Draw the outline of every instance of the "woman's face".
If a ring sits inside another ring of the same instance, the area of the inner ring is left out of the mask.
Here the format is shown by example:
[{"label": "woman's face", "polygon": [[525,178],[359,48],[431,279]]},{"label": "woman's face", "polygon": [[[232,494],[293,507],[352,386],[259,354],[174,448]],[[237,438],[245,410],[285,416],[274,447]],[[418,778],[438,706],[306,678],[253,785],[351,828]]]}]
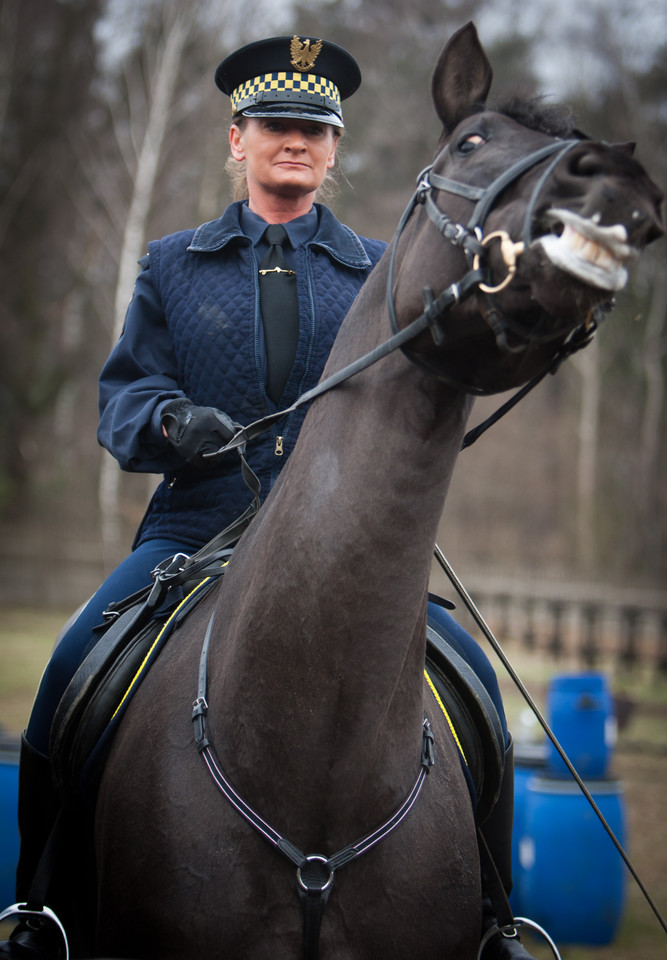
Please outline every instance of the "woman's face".
[{"label": "woman's face", "polygon": [[315,193],[334,164],[337,140],[332,126],[324,123],[291,118],[245,118],[241,125],[233,124],[230,130],[230,144],[232,155],[238,161],[245,160],[249,195],[252,203],[254,195],[271,195],[277,198],[300,200]]}]

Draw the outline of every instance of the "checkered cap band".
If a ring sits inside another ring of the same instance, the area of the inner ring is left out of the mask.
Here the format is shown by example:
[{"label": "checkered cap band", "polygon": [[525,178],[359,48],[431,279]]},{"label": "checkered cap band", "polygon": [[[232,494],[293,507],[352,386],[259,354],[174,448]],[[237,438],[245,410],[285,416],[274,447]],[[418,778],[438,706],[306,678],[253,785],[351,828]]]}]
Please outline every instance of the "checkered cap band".
[{"label": "checkered cap band", "polygon": [[258,76],[243,83],[232,92],[230,99],[234,113],[263,102],[276,102],[293,99],[326,107],[340,114],[341,110],[340,94],[337,86],[331,81],[319,76],[308,74],[284,72],[275,72]]}]

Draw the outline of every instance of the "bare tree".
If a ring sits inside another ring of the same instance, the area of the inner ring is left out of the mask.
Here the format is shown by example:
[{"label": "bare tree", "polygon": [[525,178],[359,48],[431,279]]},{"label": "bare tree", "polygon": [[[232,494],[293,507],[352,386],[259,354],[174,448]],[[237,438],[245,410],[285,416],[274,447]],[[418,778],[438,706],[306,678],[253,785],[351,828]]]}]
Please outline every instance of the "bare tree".
[{"label": "bare tree", "polygon": [[0,151],[2,151],[6,136],[6,127],[14,77],[14,70],[16,50],[18,42],[18,3],[4,0],[0,3]]},{"label": "bare tree", "polygon": [[667,275],[664,269],[657,268],[655,272],[652,293],[652,298],[645,329],[642,353],[643,370],[646,390],[641,426],[639,463],[639,498],[643,514],[642,528],[645,536],[652,541],[659,532],[659,525],[655,524],[655,507],[660,508],[658,482],[660,453],[664,440],[665,386],[665,358],[667,354]]},{"label": "bare tree", "polygon": [[572,358],[573,365],[580,375],[581,394],[578,424],[576,525],[576,546],[578,563],[581,570],[589,575],[593,573],[596,554],[595,521],[595,491],[597,480],[597,470],[599,439],[600,398],[599,341],[595,338],[587,348]]},{"label": "bare tree", "polygon": [[[112,345],[121,334],[125,314],[137,273],[137,262],[144,252],[147,223],[153,199],[154,191],[184,48],[190,28],[191,18],[182,9],[165,22],[155,61],[154,74],[150,77],[147,93],[147,120],[143,136],[138,146],[132,186],[132,193],[120,250],[118,276],[116,285],[112,331]],[[120,549],[120,536],[118,518],[119,473],[116,462],[108,455],[103,455],[100,468],[99,497],[100,520],[103,554],[106,562],[112,566],[117,562]]]},{"label": "bare tree", "polygon": [[0,277],[0,398],[4,415],[0,427],[0,506],[18,513],[29,508],[30,479],[46,458],[37,436],[76,364],[78,345],[66,336],[70,294],[81,278],[71,261],[76,234],[68,191],[76,189],[78,171],[68,138],[73,126],[86,123],[93,99],[90,81],[96,67],[91,34],[100,4],[51,3],[44,0],[0,0]]}]

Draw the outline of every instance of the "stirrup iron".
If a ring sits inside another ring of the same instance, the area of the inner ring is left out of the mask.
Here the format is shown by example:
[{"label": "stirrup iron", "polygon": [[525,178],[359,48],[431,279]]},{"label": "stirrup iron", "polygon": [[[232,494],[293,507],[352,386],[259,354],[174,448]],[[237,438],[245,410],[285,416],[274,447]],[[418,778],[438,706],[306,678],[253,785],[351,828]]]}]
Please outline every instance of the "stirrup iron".
[{"label": "stirrup iron", "polygon": [[16,919],[17,921],[35,919],[46,919],[54,924],[57,928],[62,938],[64,947],[64,960],[70,960],[70,956],[68,939],[63,924],[53,910],[46,906],[44,906],[39,910],[28,909],[27,903],[15,903],[0,913],[0,923],[7,920]]}]

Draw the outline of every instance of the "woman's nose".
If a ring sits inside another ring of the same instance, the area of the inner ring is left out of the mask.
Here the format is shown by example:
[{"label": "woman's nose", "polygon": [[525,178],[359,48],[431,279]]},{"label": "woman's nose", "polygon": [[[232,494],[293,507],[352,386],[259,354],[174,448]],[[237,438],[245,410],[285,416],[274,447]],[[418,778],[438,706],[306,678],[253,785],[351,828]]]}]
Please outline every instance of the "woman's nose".
[{"label": "woman's nose", "polygon": [[295,129],[291,129],[288,133],[286,140],[286,145],[289,149],[300,150],[305,148],[305,138],[301,130]]}]

